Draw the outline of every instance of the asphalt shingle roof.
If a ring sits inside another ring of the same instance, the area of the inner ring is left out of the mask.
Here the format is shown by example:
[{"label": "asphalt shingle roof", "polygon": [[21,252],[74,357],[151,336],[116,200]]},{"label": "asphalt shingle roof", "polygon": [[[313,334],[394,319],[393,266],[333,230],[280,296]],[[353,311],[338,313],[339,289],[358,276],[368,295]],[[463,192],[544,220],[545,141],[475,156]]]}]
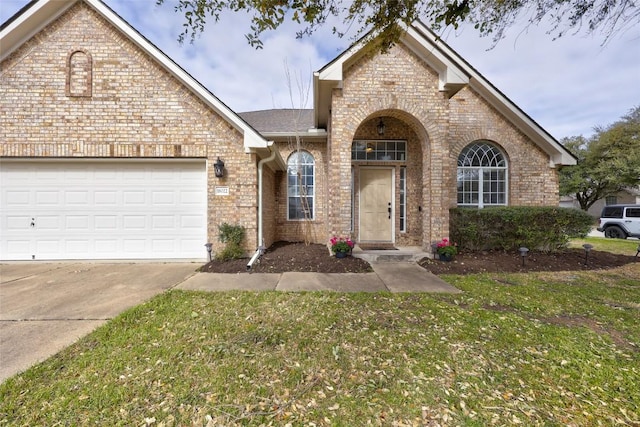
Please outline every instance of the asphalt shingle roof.
[{"label": "asphalt shingle roof", "polygon": [[309,129],[314,127],[314,109],[272,109],[270,110],[263,110],[238,113],[238,115],[256,130],[261,133],[281,132],[284,133],[305,132]]}]

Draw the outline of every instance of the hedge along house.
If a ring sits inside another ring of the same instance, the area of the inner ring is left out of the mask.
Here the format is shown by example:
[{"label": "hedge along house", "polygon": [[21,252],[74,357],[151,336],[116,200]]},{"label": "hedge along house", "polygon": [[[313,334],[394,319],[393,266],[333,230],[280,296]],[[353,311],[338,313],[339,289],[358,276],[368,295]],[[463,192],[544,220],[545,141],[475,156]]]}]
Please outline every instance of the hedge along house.
[{"label": "hedge along house", "polygon": [[273,110],[236,114],[99,0],[37,0],[28,5],[0,28],[0,232],[0,259],[76,259],[205,258],[207,241],[218,250],[218,226],[224,222],[247,228],[247,252],[280,240],[325,242],[333,235],[350,235],[359,241],[425,247],[449,234],[449,209],[455,206],[530,205],[558,205],[557,167],[576,161],[564,148],[419,22],[409,28],[401,41],[386,54],[376,53],[369,44],[357,43],[314,75],[314,108],[310,110]]}]

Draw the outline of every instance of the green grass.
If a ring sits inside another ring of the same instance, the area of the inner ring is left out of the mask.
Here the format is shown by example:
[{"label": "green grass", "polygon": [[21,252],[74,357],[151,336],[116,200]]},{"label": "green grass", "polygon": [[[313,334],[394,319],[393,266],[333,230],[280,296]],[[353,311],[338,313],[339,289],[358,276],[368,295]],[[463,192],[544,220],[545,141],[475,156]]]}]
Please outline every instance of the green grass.
[{"label": "green grass", "polygon": [[618,254],[631,255],[635,255],[640,244],[640,240],[634,239],[628,239],[624,240],[620,239],[612,239],[601,237],[588,237],[583,239],[573,239],[568,246],[571,248],[578,248],[582,249],[582,245],[586,244],[590,244],[594,246],[594,250],[604,251]]},{"label": "green grass", "polygon": [[615,270],[593,272],[449,276],[445,279],[465,292],[457,295],[301,293],[209,293],[170,291],[124,313],[59,354],[0,385],[0,425],[143,425],[166,426],[191,425],[441,425],[483,426],[488,425],[638,425],[640,421],[640,263]]}]

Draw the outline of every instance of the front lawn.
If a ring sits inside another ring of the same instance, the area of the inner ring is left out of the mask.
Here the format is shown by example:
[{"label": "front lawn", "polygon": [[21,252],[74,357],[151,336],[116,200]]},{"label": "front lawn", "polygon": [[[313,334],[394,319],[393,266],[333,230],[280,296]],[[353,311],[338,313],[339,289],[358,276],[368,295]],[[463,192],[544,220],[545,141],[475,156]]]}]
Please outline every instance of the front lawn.
[{"label": "front lawn", "polygon": [[572,248],[583,248],[583,244],[591,244],[594,250],[605,251],[618,254],[631,255],[635,255],[640,244],[640,240],[636,239],[613,239],[601,237],[587,237],[583,239],[572,239],[569,245]]},{"label": "front lawn", "polygon": [[51,359],[0,385],[0,425],[124,425],[129,426],[297,425],[538,425],[542,426],[633,425],[640,424],[640,263],[607,271],[449,276],[443,278],[465,292],[458,295],[298,293],[207,293],[171,291],[125,313]]}]

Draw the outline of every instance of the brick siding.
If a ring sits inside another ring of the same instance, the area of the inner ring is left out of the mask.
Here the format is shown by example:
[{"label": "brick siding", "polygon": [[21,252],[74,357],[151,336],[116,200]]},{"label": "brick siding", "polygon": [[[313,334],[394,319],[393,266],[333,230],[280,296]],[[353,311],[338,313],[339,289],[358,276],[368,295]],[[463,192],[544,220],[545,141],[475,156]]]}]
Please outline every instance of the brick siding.
[{"label": "brick siding", "polygon": [[[332,165],[332,173],[328,175],[328,226],[330,233],[343,235],[351,232],[351,144],[354,139],[402,139],[408,141],[407,176],[407,234],[399,231],[399,193],[396,188],[396,243],[428,247],[431,243],[449,235],[449,208],[456,206],[457,158],[463,148],[474,141],[483,139],[492,141],[503,149],[509,161],[509,205],[557,205],[559,200],[557,171],[549,166],[549,157],[471,89],[465,88],[450,99],[438,90],[438,75],[424,62],[402,45],[397,45],[386,54],[362,57],[346,69],[342,89],[335,89],[332,96],[329,161]],[[386,124],[385,136],[381,137],[374,131],[381,116]],[[354,162],[356,181],[358,168],[374,163]],[[396,167],[396,183],[399,183],[399,163],[384,163]],[[356,239],[359,231],[356,220],[353,232]]]}]

